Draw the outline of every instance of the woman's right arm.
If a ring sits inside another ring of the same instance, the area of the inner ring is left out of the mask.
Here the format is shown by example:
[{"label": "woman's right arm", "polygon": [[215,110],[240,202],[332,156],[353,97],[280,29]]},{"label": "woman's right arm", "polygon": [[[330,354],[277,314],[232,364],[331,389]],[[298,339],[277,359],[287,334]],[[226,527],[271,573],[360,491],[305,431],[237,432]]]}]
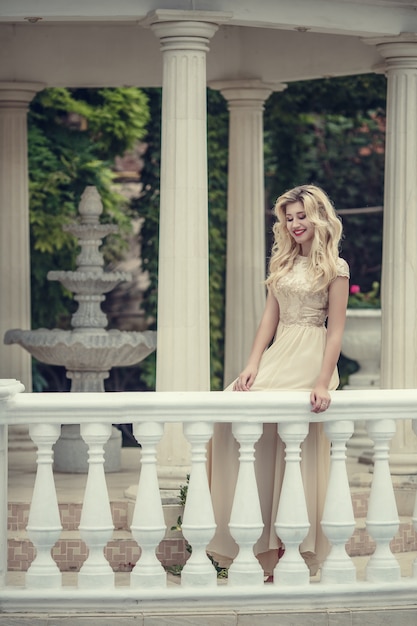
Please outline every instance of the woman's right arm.
[{"label": "woman's right arm", "polygon": [[263,353],[271,342],[275,334],[279,320],[279,306],[277,301],[269,289],[262,318],[258,327],[247,364],[235,382],[233,389],[236,391],[249,391],[254,382],[257,375],[260,361]]}]

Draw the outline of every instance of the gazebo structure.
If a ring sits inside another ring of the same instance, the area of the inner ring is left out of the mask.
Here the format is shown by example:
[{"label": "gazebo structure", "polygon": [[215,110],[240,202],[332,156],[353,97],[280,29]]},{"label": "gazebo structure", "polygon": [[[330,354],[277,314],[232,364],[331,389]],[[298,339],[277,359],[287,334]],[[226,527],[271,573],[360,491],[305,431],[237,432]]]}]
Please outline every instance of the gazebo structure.
[{"label": "gazebo structure", "polygon": [[[413,0],[183,0],[57,1],[3,0],[0,5],[0,214],[0,336],[11,328],[30,328],[30,273],[26,113],[34,94],[46,87],[163,87],[157,369],[157,390],[198,391],[209,390],[208,234],[207,217],[206,87],[219,89],[228,102],[230,116],[226,341],[226,376],[232,376],[246,357],[263,306],[264,242],[264,204],[262,114],[265,101],[273,91],[283,90],[290,81],[385,71],[388,84],[382,291],[382,344],[381,381],[384,388],[417,388],[417,245],[417,1]],[[0,345],[0,378],[17,378],[31,391],[30,357],[21,347]],[[416,449],[410,449],[407,423],[398,431],[392,446],[391,467],[395,474],[417,474]],[[189,461],[183,446],[178,445],[175,425],[160,452],[167,482]]]}]

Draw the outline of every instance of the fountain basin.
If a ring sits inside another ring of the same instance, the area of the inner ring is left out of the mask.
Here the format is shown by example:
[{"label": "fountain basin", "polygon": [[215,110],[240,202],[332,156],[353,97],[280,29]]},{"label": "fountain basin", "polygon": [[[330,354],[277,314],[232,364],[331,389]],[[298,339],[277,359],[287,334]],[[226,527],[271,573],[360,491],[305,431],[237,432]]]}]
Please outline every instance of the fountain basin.
[{"label": "fountain basin", "polygon": [[[122,331],[115,329],[108,331],[101,329],[86,332],[74,330],[68,331],[57,329],[41,329],[31,330],[11,329],[5,333],[4,344],[19,344],[40,361],[48,364],[65,366],[68,376],[71,380],[71,390],[81,392],[104,392],[104,381],[112,367],[135,365],[156,349],[156,331],[132,332]],[[81,438],[79,425],[62,425],[60,437],[54,446],[54,471],[80,473],[88,473],[88,446]],[[111,436],[104,447],[105,457],[104,468],[106,472],[116,472],[120,470],[121,432],[113,426]]]},{"label": "fountain basin", "polygon": [[141,361],[156,349],[156,331],[135,332],[121,331],[116,329],[85,333],[81,331],[54,329],[42,329],[30,330],[12,329],[5,332],[4,343],[8,345],[13,344],[19,344],[28,351],[38,360],[47,364],[64,366],[71,371],[109,371],[112,367],[133,365]]},{"label": "fountain basin", "polygon": [[99,295],[112,291],[119,283],[131,280],[131,274],[126,272],[68,271],[49,271],[47,277],[49,281],[59,281],[67,290],[78,294]]}]

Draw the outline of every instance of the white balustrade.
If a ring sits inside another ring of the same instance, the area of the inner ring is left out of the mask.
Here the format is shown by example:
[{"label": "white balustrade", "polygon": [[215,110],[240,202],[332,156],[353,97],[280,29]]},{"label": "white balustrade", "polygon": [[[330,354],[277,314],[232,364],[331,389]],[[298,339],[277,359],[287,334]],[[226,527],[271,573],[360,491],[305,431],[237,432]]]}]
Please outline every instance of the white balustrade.
[{"label": "white balustrade", "polygon": [[264,574],[260,565],[254,554],[253,547],[260,536],[264,525],[263,523],[254,466],[254,445],[262,435],[262,423],[233,423],[233,434],[240,445],[239,468],[237,481],[229,526],[231,534],[239,547],[239,552],[229,569],[228,578],[230,585],[240,585],[251,586],[255,584],[263,584]]},{"label": "white balustrade", "polygon": [[[417,436],[417,389],[350,391],[333,392],[331,414],[314,417],[322,420],[331,445],[330,475],[322,522],[323,531],[331,543],[331,550],[322,568],[320,583],[312,579],[299,549],[310,528],[300,468],[301,446],[309,430],[308,396],[300,392],[241,394],[200,392],[21,394],[0,380],[0,461],[7,475],[7,455],[5,433],[9,424],[30,425],[30,434],[37,447],[37,470],[27,530],[37,554],[26,575],[26,587],[18,586],[0,569],[1,611],[68,611],[73,607],[92,612],[105,605],[113,611],[126,609],[130,611],[159,602],[165,607],[180,606],[184,602],[219,606],[224,601],[234,608],[243,596],[260,608],[270,601],[280,607],[321,608],[348,606],[414,606],[417,589],[417,559],[413,564],[412,575],[402,574],[391,543],[399,527],[399,523],[389,462],[389,448],[398,419],[411,418]],[[130,585],[120,584],[103,553],[114,531],[104,469],[104,447],[114,423],[132,423],[132,415],[140,416],[140,422],[134,425],[135,436],[141,445],[141,468],[131,532],[142,554],[130,575]],[[78,421],[83,438],[89,447],[89,468],[79,531],[89,550],[89,555],[78,576],[78,584],[62,584],[62,575],[51,554],[53,546],[61,538],[61,525],[53,473],[53,446],[64,426]],[[182,422],[192,451],[192,466],[182,526],[184,536],[192,547],[192,553],[182,572],[181,584],[167,584],[167,575],[157,555],[157,548],[165,536],[166,527],[157,472],[157,449],[166,423]],[[215,422],[230,422],[240,449],[239,469],[229,526],[240,551],[229,569],[229,579],[218,585],[215,568],[206,554],[207,546],[214,534],[215,524],[207,476],[207,446]],[[254,468],[254,447],[262,431],[262,423],[278,423],[279,433],[286,446],[286,466],[274,529],[285,545],[285,553],[275,568],[273,585],[263,585],[263,573],[252,550],[263,528]],[[355,523],[346,465],[346,448],[356,420],[365,420],[370,438],[374,441],[374,466],[366,526],[377,547],[366,565],[365,580],[356,575],[355,559],[348,556],[346,545],[352,538]],[[417,534],[417,499],[409,520]],[[2,528],[6,528],[6,498],[1,497]],[[0,537],[1,562],[6,566],[6,541]],[[8,483],[3,479],[4,492]]]},{"label": "white balustrade", "polygon": [[146,423],[134,424],[134,435],[142,447],[141,454],[141,468],[134,511],[131,528],[132,534],[141,549],[141,555],[131,574],[131,587],[144,587],[149,588],[166,586],[166,574],[156,555],[156,549],[165,534],[166,529],[157,475],[156,454],[156,447],[163,434],[163,424],[156,422],[148,422]]},{"label": "white balustrade", "polygon": [[208,482],[206,462],[207,464],[206,451],[208,442],[212,435],[214,424],[206,422],[191,422],[184,425],[184,433],[191,445],[191,469],[182,524],[182,532],[192,549],[191,555],[183,568],[181,576],[181,583],[183,587],[194,586],[212,587],[217,585],[217,573],[206,553],[206,547],[214,535],[216,527]]},{"label": "white balustrade", "polygon": [[[8,567],[8,469],[8,427],[7,422],[0,421],[0,587],[5,587]],[[0,417],[5,411],[8,400],[12,400],[14,395],[24,390],[24,386],[15,379],[0,379]]]},{"label": "white balustrade", "polygon": [[57,565],[51,555],[51,550],[60,537],[62,529],[53,474],[52,468],[53,460],[52,446],[57,440],[61,431],[60,424],[44,423],[46,424],[32,424],[29,429],[29,435],[37,447],[37,469],[27,528],[27,533],[36,550],[36,555],[25,576],[26,587],[47,589],[62,587],[62,576]]},{"label": "white balustrade", "polygon": [[83,588],[105,588],[114,586],[114,573],[109,563],[104,556],[104,548],[112,537],[114,529],[104,469],[104,446],[111,434],[111,424],[95,423],[81,424],[80,433],[83,439],[88,446],[88,474],[79,528],[80,536],[89,549],[88,557],[82,566],[78,575],[78,587]]},{"label": "white balustrade", "polygon": [[[417,533],[417,490],[416,492],[415,501],[412,519],[413,527],[415,532]],[[413,563],[413,574],[414,578],[417,578],[417,556]],[[417,419],[413,419],[415,420],[412,420],[412,427],[415,434],[417,435]]]},{"label": "white balustrade", "polygon": [[322,568],[321,577],[321,583],[353,583],[356,579],[356,569],[346,550],[346,544],[354,532],[355,526],[355,521],[346,464],[346,445],[354,431],[354,421],[333,421],[325,423],[325,432],[331,443],[331,462],[329,480],[321,525],[325,534],[333,546]]},{"label": "white balustrade", "polygon": [[301,456],[301,445],[308,433],[309,426],[307,422],[279,423],[278,432],[286,446],[285,469],[275,526],[276,532],[285,546],[284,556],[280,559],[274,570],[274,584],[299,585],[308,584],[310,575],[309,570],[299,551],[299,547],[308,532],[310,526],[300,466]]},{"label": "white balustrade", "polygon": [[374,469],[366,523],[367,530],[376,543],[376,550],[369,560],[366,570],[366,579],[371,582],[390,582],[399,580],[401,575],[399,563],[391,551],[390,543],[399,528],[399,521],[396,503],[389,466],[389,444],[396,430],[395,421],[391,419],[383,419],[375,421],[368,422],[368,433],[374,442]]}]

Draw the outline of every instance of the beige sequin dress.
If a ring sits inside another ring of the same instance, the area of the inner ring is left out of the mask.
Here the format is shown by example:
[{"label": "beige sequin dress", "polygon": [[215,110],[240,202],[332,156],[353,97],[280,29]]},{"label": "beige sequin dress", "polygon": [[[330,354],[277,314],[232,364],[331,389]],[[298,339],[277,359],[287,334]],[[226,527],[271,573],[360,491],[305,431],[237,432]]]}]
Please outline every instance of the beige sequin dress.
[{"label": "beige sequin dress", "polygon": [[[273,292],[279,303],[280,319],[273,343],[263,354],[256,379],[251,391],[290,390],[302,390],[310,392],[315,384],[321,368],[326,339],[325,323],[328,310],[328,289],[312,293],[311,284],[307,271],[307,257],[298,256],[291,271],[273,286]],[[238,552],[238,548],[230,534],[228,527],[238,469],[238,446],[231,432],[231,424],[216,424],[209,451],[209,477],[217,528],[215,536],[207,549],[221,565],[227,567]],[[255,447],[255,467],[264,526],[263,532],[254,549],[266,573],[272,573],[277,560],[277,550],[281,544],[275,533],[274,525],[284,473],[284,445],[278,435],[276,424],[264,424],[263,434]],[[303,444],[301,467],[311,529],[300,548],[308,561],[322,563],[328,551],[328,544],[320,525],[327,485],[330,455],[329,444],[321,424],[313,423]],[[338,276],[349,277],[349,267],[343,259],[338,259]],[[336,368],[329,386],[330,391],[336,389],[339,383],[338,373]],[[225,390],[232,391],[232,384]]]}]

